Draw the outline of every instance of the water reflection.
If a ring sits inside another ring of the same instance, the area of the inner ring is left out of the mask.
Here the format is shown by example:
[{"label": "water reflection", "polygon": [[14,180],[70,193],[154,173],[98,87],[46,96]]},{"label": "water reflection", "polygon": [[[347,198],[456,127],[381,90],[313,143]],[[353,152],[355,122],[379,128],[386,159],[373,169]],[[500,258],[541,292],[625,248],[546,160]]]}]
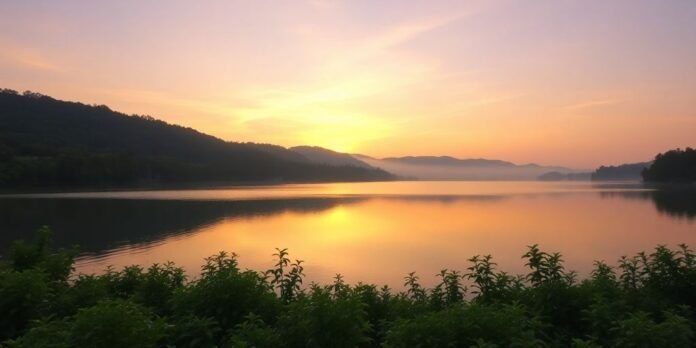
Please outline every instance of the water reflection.
[{"label": "water reflection", "polygon": [[[109,196],[105,198],[0,198],[0,248],[44,223],[53,226],[60,245],[80,244],[87,253],[78,265],[83,272],[97,272],[109,265],[145,264],[173,260],[195,274],[204,257],[223,250],[238,252],[242,267],[265,269],[272,265],[271,255],[275,247],[289,247],[292,256],[306,260],[309,281],[327,282],[336,273],[343,273],[351,282],[364,281],[400,287],[404,273],[416,270],[428,285],[435,281],[434,275],[442,268],[466,269],[466,259],[476,254],[492,254],[502,269],[515,273],[524,272],[520,256],[528,244],[537,243],[547,250],[562,252],[570,268],[586,273],[597,258],[612,262],[620,256],[651,248],[658,244],[696,244],[696,217],[693,191],[651,191],[635,186],[610,186],[574,185],[567,187],[549,186],[503,187],[498,183],[464,192],[467,185],[455,184],[449,192],[445,184],[437,183],[433,194],[427,194],[428,183],[413,183],[412,190],[398,196],[391,187],[373,195],[352,187],[323,187],[325,197],[299,190],[298,199],[228,200],[219,198],[236,193],[212,192],[213,198],[202,192],[185,193],[183,200],[176,200],[174,192],[136,199],[126,192],[119,199]],[[288,189],[273,189],[285,195]]]},{"label": "water reflection", "polygon": [[690,189],[658,189],[649,191],[622,191],[602,192],[598,193],[603,197],[614,197],[618,196],[626,199],[651,200],[658,212],[677,218],[683,218],[688,220],[692,220],[696,219],[696,190]]},{"label": "water reflection", "polygon": [[94,254],[99,254],[122,245],[143,248],[166,237],[189,233],[224,220],[267,216],[287,212],[310,213],[329,209],[339,204],[351,204],[365,199],[359,198],[320,198],[316,199],[225,201],[109,199],[0,199],[0,248],[4,249],[12,240],[32,238],[31,233],[44,224],[50,226],[55,233],[54,242],[61,247],[79,246],[81,250]]}]

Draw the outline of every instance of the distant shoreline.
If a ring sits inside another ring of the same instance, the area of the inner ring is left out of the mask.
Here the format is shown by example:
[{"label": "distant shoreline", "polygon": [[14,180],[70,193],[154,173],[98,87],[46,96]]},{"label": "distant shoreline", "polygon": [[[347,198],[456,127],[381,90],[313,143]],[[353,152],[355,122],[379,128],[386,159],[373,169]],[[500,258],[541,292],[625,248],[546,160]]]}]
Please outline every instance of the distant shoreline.
[{"label": "distant shoreline", "polygon": [[579,180],[511,180],[489,179],[466,180],[462,179],[430,180],[423,180],[415,178],[399,178],[392,180],[366,180],[344,181],[283,181],[279,180],[265,181],[232,181],[165,184],[119,187],[102,187],[98,186],[82,187],[52,187],[5,189],[0,189],[0,198],[12,195],[31,194],[88,193],[92,192],[97,193],[143,191],[188,190],[222,189],[241,188],[250,188],[268,186],[294,185],[301,184],[379,183],[400,182],[519,182],[547,184],[572,183],[584,182],[594,186],[617,185],[635,185],[645,189],[665,191],[684,190],[696,190],[696,183],[665,183],[647,182],[636,180],[611,180],[601,181]]},{"label": "distant shoreline", "polygon": [[191,189],[216,189],[236,187],[278,186],[292,184],[318,184],[341,183],[380,182],[407,181],[419,181],[410,179],[406,180],[395,179],[393,180],[366,180],[344,181],[288,181],[278,180],[256,181],[225,181],[181,183],[173,183],[136,186],[111,187],[95,186],[86,187],[82,186],[72,187],[42,187],[33,189],[29,188],[5,189],[0,189],[0,197],[7,194],[40,193],[96,192],[146,191],[168,190]]}]

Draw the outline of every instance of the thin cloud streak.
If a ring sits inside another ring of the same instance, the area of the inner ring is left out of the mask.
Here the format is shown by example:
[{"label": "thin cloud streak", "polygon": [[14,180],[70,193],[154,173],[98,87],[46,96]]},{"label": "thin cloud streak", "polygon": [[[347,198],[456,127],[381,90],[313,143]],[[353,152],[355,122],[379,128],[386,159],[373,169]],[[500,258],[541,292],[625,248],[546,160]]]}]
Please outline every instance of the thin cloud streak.
[{"label": "thin cloud streak", "polygon": [[[259,107],[237,109],[237,125],[255,120],[276,117],[281,114],[291,115],[293,111],[299,111],[303,108],[322,109],[319,114],[335,114],[330,117],[336,117],[336,111],[327,112],[323,109],[333,109],[357,99],[369,97],[403,87],[409,75],[418,75],[430,69],[422,67],[418,68],[418,62],[410,62],[408,72],[396,73],[379,69],[363,69],[364,65],[384,66],[389,65],[390,58],[383,56],[389,54],[390,49],[410,41],[429,32],[459,20],[469,14],[468,12],[451,15],[428,18],[392,26],[366,39],[355,40],[355,43],[348,48],[335,53],[328,63],[318,69],[332,77],[328,82],[310,83],[292,90],[272,88],[252,91],[248,97],[255,98]],[[343,109],[339,114],[351,113]],[[317,114],[304,116],[315,117]]]},{"label": "thin cloud streak", "polygon": [[565,106],[560,109],[569,111],[573,111],[591,108],[593,108],[623,103],[627,100],[624,98],[610,98],[604,99],[592,100]]},{"label": "thin cloud streak", "polygon": [[467,16],[471,15],[471,12],[462,12],[457,14],[434,17],[398,24],[370,37],[361,39],[357,44],[352,46],[340,54],[341,55],[326,67],[330,70],[347,70],[360,62],[372,57],[387,53],[390,49],[406,43],[422,35],[460,20]]},{"label": "thin cloud streak", "polygon": [[518,93],[520,94],[507,95],[503,96],[483,98],[478,100],[471,101],[466,104],[468,106],[484,106],[494,104],[502,103],[517,99],[522,98],[528,95],[527,93]]},{"label": "thin cloud streak", "polygon": [[33,50],[17,45],[5,42],[0,43],[0,61],[3,61],[10,65],[20,68],[31,70],[36,70],[46,72],[60,73],[65,71],[65,69],[57,65],[45,56]]}]

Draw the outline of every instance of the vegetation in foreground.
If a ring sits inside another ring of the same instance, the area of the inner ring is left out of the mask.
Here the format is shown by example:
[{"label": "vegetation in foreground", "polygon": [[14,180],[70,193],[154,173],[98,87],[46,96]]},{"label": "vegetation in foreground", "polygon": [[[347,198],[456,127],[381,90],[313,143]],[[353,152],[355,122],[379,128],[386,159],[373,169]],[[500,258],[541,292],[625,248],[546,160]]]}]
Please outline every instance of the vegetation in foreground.
[{"label": "vegetation in foreground", "polygon": [[465,271],[441,270],[441,284],[426,290],[413,272],[405,278],[405,291],[396,293],[386,287],[364,284],[348,285],[337,275],[333,284],[304,286],[302,261],[290,261],[286,250],[278,250],[276,267],[266,272],[239,269],[234,254],[221,253],[206,259],[199,278],[187,281],[182,269],[172,264],[153,265],[146,269],[134,265],[120,270],[108,269],[101,275],[71,275],[74,251],[50,249],[48,229],[42,229],[36,243],[16,242],[5,256],[0,267],[0,338],[9,347],[436,347],[692,347],[695,341],[696,317],[696,254],[683,245],[675,251],[660,245],[652,252],[621,258],[615,268],[598,261],[588,279],[581,280],[565,269],[561,255],[542,251],[534,244],[522,257],[529,269],[526,275],[514,276],[498,271],[490,255],[469,258],[469,266]]}]

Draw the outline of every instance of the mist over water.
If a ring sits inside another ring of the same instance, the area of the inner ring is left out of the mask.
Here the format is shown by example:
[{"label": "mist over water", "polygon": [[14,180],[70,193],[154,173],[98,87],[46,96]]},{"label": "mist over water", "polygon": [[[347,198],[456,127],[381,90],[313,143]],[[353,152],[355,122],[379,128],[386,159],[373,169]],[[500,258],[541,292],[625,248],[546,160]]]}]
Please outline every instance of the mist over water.
[{"label": "mist over water", "polygon": [[271,267],[274,247],[290,248],[291,257],[305,260],[308,281],[326,283],[337,273],[343,274],[349,282],[369,282],[401,288],[405,273],[416,271],[428,286],[435,282],[435,274],[442,268],[465,270],[469,256],[491,253],[501,269],[514,273],[523,272],[521,256],[527,245],[537,243],[545,250],[562,252],[569,268],[585,274],[591,269],[593,260],[604,260],[613,263],[622,255],[650,249],[659,244],[675,245],[681,243],[696,245],[696,195],[691,191],[670,191],[649,189],[635,184],[552,183],[530,182],[393,182],[382,183],[290,185],[199,190],[142,191],[17,195],[0,197],[0,248],[5,249],[11,240],[32,237],[27,234],[41,225],[49,225],[54,229],[56,243],[62,246],[80,245],[82,253],[76,268],[80,272],[99,272],[110,264],[118,268],[131,264],[147,265],[171,260],[182,266],[191,274],[197,274],[203,258],[223,250],[237,252],[241,267],[261,270]]}]

